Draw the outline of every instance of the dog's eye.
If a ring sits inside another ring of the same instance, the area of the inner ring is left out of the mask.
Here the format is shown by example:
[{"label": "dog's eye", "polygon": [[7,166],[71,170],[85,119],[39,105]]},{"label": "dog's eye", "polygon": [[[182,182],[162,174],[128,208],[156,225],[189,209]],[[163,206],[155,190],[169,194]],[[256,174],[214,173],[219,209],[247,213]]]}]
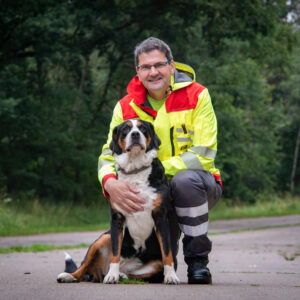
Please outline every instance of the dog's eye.
[{"label": "dog's eye", "polygon": [[130,132],[131,128],[130,126],[125,126],[122,131],[121,134],[121,138],[125,138],[128,134]]},{"label": "dog's eye", "polygon": [[145,126],[140,126],[140,128],[139,128],[142,133],[146,136],[147,134],[147,130]]}]

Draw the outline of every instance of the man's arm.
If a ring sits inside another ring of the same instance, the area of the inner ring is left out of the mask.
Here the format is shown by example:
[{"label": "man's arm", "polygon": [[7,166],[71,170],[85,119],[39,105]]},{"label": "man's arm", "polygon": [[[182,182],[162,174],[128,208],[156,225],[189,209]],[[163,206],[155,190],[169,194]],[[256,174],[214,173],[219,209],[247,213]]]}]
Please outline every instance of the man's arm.
[{"label": "man's arm", "polygon": [[128,183],[118,180],[117,179],[115,167],[115,161],[112,155],[112,151],[109,149],[109,145],[112,139],[112,132],[115,127],[123,122],[122,111],[119,103],[116,104],[113,115],[108,136],[107,143],[103,147],[102,152],[99,158],[98,163],[98,178],[102,186],[103,192],[105,197],[110,198],[110,202],[113,208],[115,203],[116,204],[125,211],[129,213],[144,210],[139,204],[143,204],[146,202],[142,199],[136,195],[140,192],[136,188]]},{"label": "man's arm", "polygon": [[193,145],[185,152],[180,155],[172,157],[168,160],[162,161],[167,177],[172,177],[180,171],[190,169],[207,170],[214,174],[218,173],[218,171],[214,165],[214,161],[217,151],[217,122],[211,101],[207,88],[198,96],[198,103],[193,115],[193,124],[194,128]]}]

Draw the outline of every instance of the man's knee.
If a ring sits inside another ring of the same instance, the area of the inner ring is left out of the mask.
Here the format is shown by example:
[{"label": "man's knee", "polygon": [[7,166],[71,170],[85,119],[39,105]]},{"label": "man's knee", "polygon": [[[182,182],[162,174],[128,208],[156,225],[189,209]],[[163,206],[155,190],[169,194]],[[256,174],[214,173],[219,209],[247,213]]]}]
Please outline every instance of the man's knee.
[{"label": "man's knee", "polygon": [[171,194],[174,200],[176,206],[185,207],[201,205],[205,203],[205,202],[209,202],[210,209],[215,205],[219,198],[216,194],[217,185],[213,176],[210,172],[206,171],[198,170],[185,170],[177,173],[170,182]]}]

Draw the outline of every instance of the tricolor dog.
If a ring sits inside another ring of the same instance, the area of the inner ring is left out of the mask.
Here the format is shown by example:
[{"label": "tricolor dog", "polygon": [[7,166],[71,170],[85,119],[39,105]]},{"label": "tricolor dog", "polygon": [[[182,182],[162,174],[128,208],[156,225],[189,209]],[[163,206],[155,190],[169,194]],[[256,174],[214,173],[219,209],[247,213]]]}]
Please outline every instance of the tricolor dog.
[{"label": "tricolor dog", "polygon": [[[173,215],[169,198],[168,187],[163,167],[157,157],[157,152],[160,142],[151,123],[139,120],[128,120],[114,128],[112,141],[110,147],[114,156],[118,179],[125,181],[133,185],[140,191],[139,196],[145,200],[144,210],[133,213],[127,213],[116,204],[111,207],[111,226],[110,231],[104,233],[91,245],[81,265],[78,269],[69,256],[66,257],[66,268],[64,273],[58,274],[57,282],[79,282],[83,280],[102,281],[106,283],[118,283],[120,278],[126,278],[143,279],[149,282],[164,282],[168,284],[178,284],[179,280],[175,272],[176,266],[176,249],[178,233],[176,238],[170,235],[170,224],[169,219]],[[171,221],[172,229],[178,225],[173,219],[174,225]]]}]

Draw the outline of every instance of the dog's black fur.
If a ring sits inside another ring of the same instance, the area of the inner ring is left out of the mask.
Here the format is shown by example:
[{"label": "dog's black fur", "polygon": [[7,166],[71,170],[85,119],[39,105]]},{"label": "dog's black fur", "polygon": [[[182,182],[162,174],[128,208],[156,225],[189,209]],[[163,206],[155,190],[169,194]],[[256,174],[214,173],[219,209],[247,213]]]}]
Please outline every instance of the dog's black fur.
[{"label": "dog's black fur", "polygon": [[[108,255],[110,255],[110,262],[114,264],[119,264],[120,260],[124,262],[128,259],[133,259],[139,262],[142,266],[153,265],[153,271],[146,274],[135,274],[136,272],[129,272],[125,274],[130,278],[140,278],[149,282],[161,282],[164,280],[164,267],[171,263],[176,271],[177,265],[176,257],[178,249],[178,240],[180,232],[178,228],[176,217],[169,199],[168,183],[164,174],[164,169],[158,158],[154,158],[151,163],[151,171],[147,176],[146,181],[151,188],[154,189],[158,200],[153,206],[151,214],[155,225],[152,229],[151,233],[145,240],[145,247],[137,247],[134,238],[130,232],[130,228],[126,225],[129,215],[125,214],[120,209],[110,206],[111,220],[111,226],[110,230],[102,234],[90,247],[79,269],[70,257],[66,257],[66,264],[65,273],[60,274],[57,278],[58,282],[93,281],[102,281],[107,272]],[[143,138],[146,142],[146,147],[143,151],[146,153],[154,149],[159,149],[160,141],[155,133],[152,124],[144,121],[126,121],[114,129],[113,134],[113,138],[110,144],[110,148],[115,155],[118,156],[130,151],[133,146],[140,146],[142,150],[144,145],[141,141]],[[106,283],[115,283],[119,280],[109,279],[109,274],[104,281]],[[124,141],[130,133],[130,147],[125,146]],[[118,174],[123,176],[129,176],[125,171],[120,168]],[[165,280],[166,283],[178,283],[174,278],[169,280]],[[127,173],[134,174],[134,170]],[[157,266],[160,264],[155,262],[161,262],[160,267]],[[147,172],[140,172],[141,175]]]}]

